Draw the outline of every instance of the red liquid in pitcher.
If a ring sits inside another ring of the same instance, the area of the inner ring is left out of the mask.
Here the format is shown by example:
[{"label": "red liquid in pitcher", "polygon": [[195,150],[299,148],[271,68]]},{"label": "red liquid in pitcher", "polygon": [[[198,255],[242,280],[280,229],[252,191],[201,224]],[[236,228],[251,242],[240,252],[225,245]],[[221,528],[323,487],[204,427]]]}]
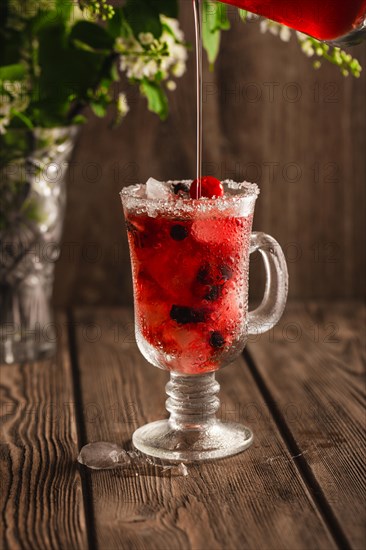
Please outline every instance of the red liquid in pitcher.
[{"label": "red liquid in pitcher", "polygon": [[360,24],[365,15],[366,9],[366,0],[278,0],[274,1],[268,0],[225,0],[225,3],[232,4],[241,8],[279,22],[322,40],[330,40],[338,38],[350,32]]},{"label": "red liquid in pitcher", "polygon": [[186,374],[198,374],[218,369],[222,366],[226,356],[235,350],[236,343],[242,347],[240,340],[246,321],[247,279],[249,255],[249,242],[253,216],[241,217],[214,216],[207,219],[198,212],[188,217],[166,217],[163,213],[151,218],[145,214],[126,213],[126,217],[133,271],[136,324],[142,338],[139,343],[145,348],[144,339],[151,348],[147,353],[162,367]]}]

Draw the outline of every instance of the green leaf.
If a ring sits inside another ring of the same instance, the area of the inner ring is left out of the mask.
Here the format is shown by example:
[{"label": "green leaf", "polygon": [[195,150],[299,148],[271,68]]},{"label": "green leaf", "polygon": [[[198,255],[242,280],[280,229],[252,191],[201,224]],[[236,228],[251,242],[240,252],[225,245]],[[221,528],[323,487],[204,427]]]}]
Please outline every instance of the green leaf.
[{"label": "green leaf", "polygon": [[39,64],[41,68],[40,83],[41,92],[55,101],[58,99],[66,99],[71,95],[76,94],[78,98],[85,97],[87,90],[97,84],[100,77],[100,72],[106,56],[98,53],[97,54],[79,50],[71,46],[64,25],[57,24],[44,29],[40,35],[39,52]]},{"label": "green leaf", "polygon": [[31,119],[22,113],[13,109],[12,110],[12,115],[15,117],[19,118],[27,128],[31,130],[33,129],[33,125]]},{"label": "green leaf", "polygon": [[102,76],[106,63],[107,56],[102,54],[83,51],[73,47],[70,41],[65,23],[56,23],[41,30],[39,37],[39,52],[38,61],[40,68],[40,74],[38,82],[34,89],[34,96],[29,111],[35,124],[42,125],[47,127],[66,122],[71,103],[75,98],[80,102],[88,101],[88,90],[95,88]]},{"label": "green leaf", "polygon": [[244,10],[239,8],[238,11],[240,18],[243,22],[246,22],[247,20],[248,12],[249,14],[248,10]]},{"label": "green leaf", "polygon": [[217,30],[230,30],[230,22],[227,15],[227,5],[220,2],[214,2],[216,3],[211,2],[215,7],[215,12],[211,20],[211,31],[213,32]]},{"label": "green leaf", "polygon": [[91,102],[90,104],[91,108],[95,115],[101,118],[103,118],[106,114],[107,111],[106,106],[103,105],[97,102]]},{"label": "green leaf", "polygon": [[0,80],[16,81],[21,80],[24,78],[26,71],[25,66],[21,63],[17,63],[19,64],[14,64],[0,67]]},{"label": "green leaf", "polygon": [[32,34],[37,34],[43,29],[51,25],[58,24],[68,25],[71,21],[71,11],[70,0],[59,0],[59,2],[56,2],[52,9],[48,9],[44,7],[43,9],[39,9],[31,19],[29,19],[29,29]]},{"label": "green leaf", "polygon": [[73,45],[77,48],[84,51],[89,52],[95,53],[97,51],[105,53],[106,50],[97,50],[93,48],[87,44],[79,40],[74,38],[72,41]]},{"label": "green leaf", "polygon": [[105,29],[98,25],[87,21],[78,21],[73,27],[70,34],[70,40],[76,44],[81,45],[85,45],[84,49],[88,51],[111,51],[114,44],[114,37],[109,34]]},{"label": "green leaf", "polygon": [[220,47],[221,29],[227,29],[229,24],[228,19],[227,21],[226,7],[220,4],[206,0],[204,0],[203,5],[202,32],[203,46],[206,51],[211,68],[216,60]]},{"label": "green leaf", "polygon": [[167,119],[168,113],[168,101],[166,96],[164,92],[160,86],[156,83],[150,81],[146,79],[142,79],[140,86],[140,90],[142,94],[146,96],[148,103],[148,109],[153,112],[157,114],[163,120]]},{"label": "green leaf", "polygon": [[113,82],[118,82],[119,80],[119,76],[118,69],[116,63],[112,63],[110,69],[110,80]]},{"label": "green leaf", "polygon": [[203,25],[202,32],[203,46],[206,51],[211,68],[212,69],[219,53],[221,34],[221,30],[228,30],[230,27],[230,23],[227,16],[227,8],[225,4],[210,1],[208,0],[203,0]]},{"label": "green leaf", "polygon": [[56,12],[62,15],[62,16],[66,21],[69,20],[69,19],[72,14],[74,8],[74,4],[72,0],[56,0],[56,4],[55,9],[56,7]]},{"label": "green leaf", "polygon": [[127,2],[124,11],[127,21],[136,37],[141,33],[145,33],[150,32],[155,38],[159,38],[162,33],[162,25],[160,21],[159,13],[154,8],[149,0],[127,0]]},{"label": "green leaf", "polygon": [[165,15],[172,18],[177,18],[178,16],[178,1],[176,0],[150,0],[149,4],[150,3],[158,13]]},{"label": "green leaf", "polygon": [[115,8],[115,12],[112,18],[107,21],[107,29],[111,36],[112,36],[116,39],[118,37],[127,38],[131,33],[131,29],[126,19],[123,8]]},{"label": "green leaf", "polygon": [[0,10],[2,23],[5,28],[7,21],[8,23],[9,12],[9,8],[10,0],[0,0]]},{"label": "green leaf", "polygon": [[83,124],[87,122],[87,118],[83,115],[79,114],[74,117],[73,118],[71,122],[73,123],[71,124],[79,125]]}]

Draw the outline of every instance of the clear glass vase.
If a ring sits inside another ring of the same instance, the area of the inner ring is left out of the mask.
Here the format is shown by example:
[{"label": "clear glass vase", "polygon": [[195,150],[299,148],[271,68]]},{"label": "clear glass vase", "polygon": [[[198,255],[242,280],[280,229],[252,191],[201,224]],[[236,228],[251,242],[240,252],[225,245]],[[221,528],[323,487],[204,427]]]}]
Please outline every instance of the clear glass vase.
[{"label": "clear glass vase", "polygon": [[54,276],[54,266],[59,254],[59,247],[64,215],[66,196],[65,182],[69,160],[77,133],[77,127],[38,129],[31,131],[15,131],[2,138],[0,188],[3,205],[0,216],[0,362],[7,363],[23,362],[46,358],[54,354],[56,345],[56,332],[52,313],[51,300]]}]

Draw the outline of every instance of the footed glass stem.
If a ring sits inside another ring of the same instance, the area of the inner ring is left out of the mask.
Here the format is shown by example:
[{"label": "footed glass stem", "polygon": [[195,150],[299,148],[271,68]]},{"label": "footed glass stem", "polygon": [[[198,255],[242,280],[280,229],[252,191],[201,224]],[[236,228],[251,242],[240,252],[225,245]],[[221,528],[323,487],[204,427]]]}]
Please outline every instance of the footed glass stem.
[{"label": "footed glass stem", "polygon": [[136,430],[133,435],[133,443],[136,448],[147,455],[170,461],[187,462],[200,461],[220,458],[230,456],[238,453],[249,447],[253,440],[253,433],[243,425],[232,422],[221,422],[215,415],[221,404],[217,395],[221,385],[216,381],[214,373],[192,376],[171,373],[171,377],[166,386],[167,399],[166,408],[170,414],[169,419],[150,423]]}]

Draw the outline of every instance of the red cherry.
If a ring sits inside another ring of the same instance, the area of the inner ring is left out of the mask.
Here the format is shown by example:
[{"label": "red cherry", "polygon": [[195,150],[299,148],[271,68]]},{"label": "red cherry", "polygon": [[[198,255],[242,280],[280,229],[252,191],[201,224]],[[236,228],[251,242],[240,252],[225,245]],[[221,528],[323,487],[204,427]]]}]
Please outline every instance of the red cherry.
[{"label": "red cherry", "polygon": [[210,198],[216,197],[220,197],[224,195],[224,190],[222,185],[220,181],[214,177],[210,176],[203,176],[201,179],[201,192],[199,196],[198,179],[195,179],[192,183],[190,189],[190,196],[192,199],[196,199],[200,197],[200,196]]}]

